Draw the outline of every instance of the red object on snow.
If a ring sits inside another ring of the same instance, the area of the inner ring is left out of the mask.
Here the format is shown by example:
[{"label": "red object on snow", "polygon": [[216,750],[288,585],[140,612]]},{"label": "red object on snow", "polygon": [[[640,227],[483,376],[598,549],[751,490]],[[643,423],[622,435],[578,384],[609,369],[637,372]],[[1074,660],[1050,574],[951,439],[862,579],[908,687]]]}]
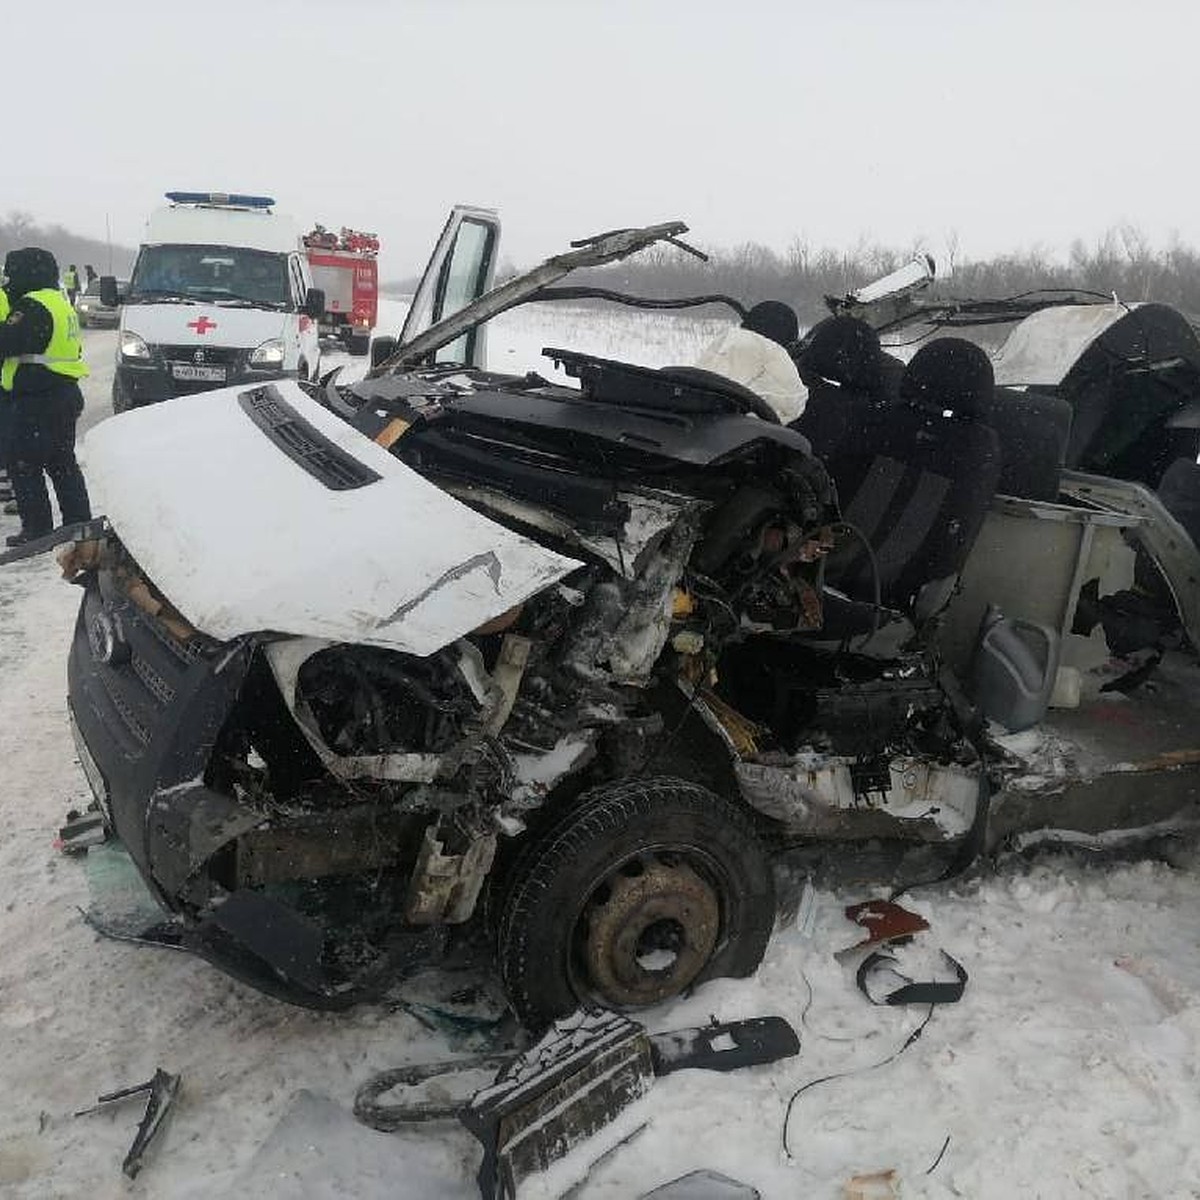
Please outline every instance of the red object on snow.
[{"label": "red object on snow", "polygon": [[848,949],[854,952],[901,938],[929,929],[929,923],[922,917],[889,900],[873,900],[849,906],[844,911],[848,918],[868,931],[868,938]]}]

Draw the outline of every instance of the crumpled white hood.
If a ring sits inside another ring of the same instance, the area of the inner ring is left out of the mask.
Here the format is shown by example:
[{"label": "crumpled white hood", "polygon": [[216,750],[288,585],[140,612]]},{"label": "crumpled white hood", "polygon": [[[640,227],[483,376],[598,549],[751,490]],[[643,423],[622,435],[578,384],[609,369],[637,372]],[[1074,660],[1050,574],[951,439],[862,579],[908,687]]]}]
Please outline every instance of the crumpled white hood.
[{"label": "crumpled white hood", "polygon": [[383,646],[424,656],[499,615],[574,570],[580,563],[545,549],[467,508],[306,396],[294,382],[280,382],[279,393],[311,425],[382,477],[377,481],[347,491],[333,491],[280,450],[237,404],[242,388],[223,389],[139,409],[96,425],[85,442],[87,473],[96,511],[103,513],[153,584],[196,628],[219,639],[263,630]]}]

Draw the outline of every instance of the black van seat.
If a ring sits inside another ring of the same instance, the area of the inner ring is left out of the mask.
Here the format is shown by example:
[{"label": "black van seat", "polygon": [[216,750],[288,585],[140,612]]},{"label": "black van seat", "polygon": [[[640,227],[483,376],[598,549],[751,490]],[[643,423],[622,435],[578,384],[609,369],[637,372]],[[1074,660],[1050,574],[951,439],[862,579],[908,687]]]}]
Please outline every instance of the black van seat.
[{"label": "black van seat", "polygon": [[802,340],[794,356],[802,379],[809,391],[804,413],[790,426],[807,437],[819,459],[828,460],[844,446],[860,442],[875,411],[887,402],[884,380],[883,355],[876,332],[862,320],[848,316],[836,316],[820,321]]},{"label": "black van seat", "polygon": [[1060,474],[1065,462],[1073,410],[1065,398],[1033,390],[1020,390],[1009,387],[996,387],[987,416],[987,423],[995,430],[1000,443],[1002,458],[999,491],[1003,494],[1025,499],[1054,501],[1058,498]]},{"label": "black van seat", "polygon": [[[858,600],[872,597],[874,570],[878,570],[882,603],[923,618],[945,602],[951,590],[947,583],[960,573],[998,487],[1002,461],[999,438],[985,422],[993,389],[992,366],[983,351],[963,339],[945,338],[931,341],[915,355],[902,380],[902,404],[875,412],[858,445],[846,444],[827,464],[839,491],[844,519],[858,530],[873,548],[875,568],[864,550],[848,539],[829,562],[829,581]],[[929,589],[930,604],[918,603],[921,590]]]},{"label": "black van seat", "polygon": [[1200,549],[1200,463],[1185,457],[1174,461],[1165,471],[1157,490],[1162,503],[1188,533],[1195,545]]}]

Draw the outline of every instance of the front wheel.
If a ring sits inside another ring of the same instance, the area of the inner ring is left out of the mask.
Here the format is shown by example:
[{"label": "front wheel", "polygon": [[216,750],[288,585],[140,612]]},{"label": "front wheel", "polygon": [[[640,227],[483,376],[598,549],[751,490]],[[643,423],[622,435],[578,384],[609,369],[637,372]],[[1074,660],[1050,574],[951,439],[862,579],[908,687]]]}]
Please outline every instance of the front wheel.
[{"label": "front wheel", "polygon": [[608,784],[585,795],[566,817],[518,858],[501,912],[497,951],[501,976],[511,1003],[522,1021],[535,1031],[583,1004],[615,1008],[637,1008],[667,1000],[708,977],[749,975],[759,966],[775,918],[775,901],[770,863],[745,808],[695,784],[671,777]]}]

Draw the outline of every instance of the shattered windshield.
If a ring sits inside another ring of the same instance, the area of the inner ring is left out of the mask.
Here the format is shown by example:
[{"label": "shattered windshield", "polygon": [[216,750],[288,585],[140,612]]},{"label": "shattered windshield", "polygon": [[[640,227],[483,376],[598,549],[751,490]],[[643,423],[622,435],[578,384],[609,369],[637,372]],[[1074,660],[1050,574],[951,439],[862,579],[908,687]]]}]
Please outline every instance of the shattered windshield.
[{"label": "shattered windshield", "polygon": [[127,303],[146,303],[168,301],[201,301],[283,309],[293,308],[289,287],[286,255],[240,247],[214,246],[161,245],[143,247],[134,270]]}]

